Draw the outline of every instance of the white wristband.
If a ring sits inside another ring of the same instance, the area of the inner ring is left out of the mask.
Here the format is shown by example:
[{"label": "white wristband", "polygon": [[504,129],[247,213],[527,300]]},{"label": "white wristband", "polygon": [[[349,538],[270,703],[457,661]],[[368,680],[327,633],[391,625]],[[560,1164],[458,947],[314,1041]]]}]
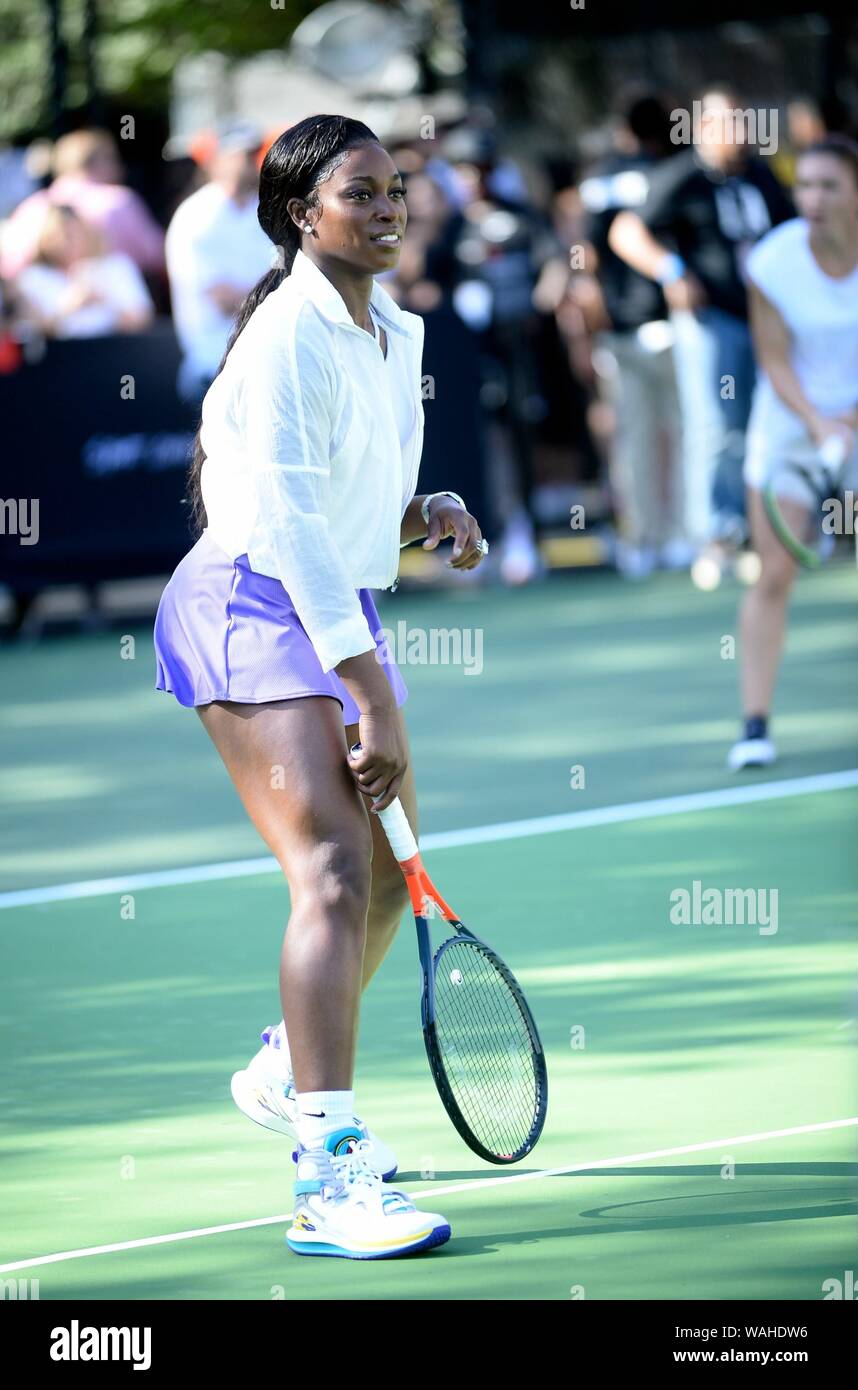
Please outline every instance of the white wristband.
[{"label": "white wristband", "polygon": [[462,508],[466,510],[466,506],[463,499],[455,492],[444,490],[426,496],[421,505],[421,514],[425,524],[429,525],[429,505],[434,498],[440,496],[449,496],[459,504]]}]

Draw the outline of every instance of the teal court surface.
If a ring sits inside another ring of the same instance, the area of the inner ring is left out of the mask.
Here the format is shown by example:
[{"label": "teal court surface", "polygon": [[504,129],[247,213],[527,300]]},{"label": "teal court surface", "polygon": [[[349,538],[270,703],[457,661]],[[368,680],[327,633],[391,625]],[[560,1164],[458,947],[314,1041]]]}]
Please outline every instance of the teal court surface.
[{"label": "teal court surface", "polygon": [[[51,638],[3,654],[2,798],[7,830],[0,859],[3,1090],[0,1278],[37,1281],[40,1299],[822,1299],[824,1284],[855,1268],[858,1022],[855,829],[858,806],[858,575],[843,565],[800,582],[774,722],[781,762],[737,780],[723,765],[736,725],[736,666],[722,642],[736,631],[734,586],[703,596],[672,575],[632,589],[610,575],[563,577],[520,591],[396,594],[381,610],[385,623],[482,631],[483,669],[470,677],[454,665],[403,665],[425,861],[446,899],[508,959],[526,989],[549,1058],[549,1115],[542,1141],[522,1165],[494,1168],[470,1154],[449,1123],[429,1077],[418,1020],[419,975],[409,920],[364,1000],[357,1082],[359,1112],[399,1153],[401,1185],[452,1221],[453,1241],[422,1258],[366,1263],[293,1257],[283,1242],[291,1195],[290,1141],[253,1126],[231,1104],[229,1077],[257,1049],[259,1030],[279,1017],[275,975],[289,892],[250,824],[196,716],[154,689],[149,623],[134,624],[135,658],[121,659],[121,632]],[[673,921],[671,894],[703,888],[763,890],[775,923]]]}]

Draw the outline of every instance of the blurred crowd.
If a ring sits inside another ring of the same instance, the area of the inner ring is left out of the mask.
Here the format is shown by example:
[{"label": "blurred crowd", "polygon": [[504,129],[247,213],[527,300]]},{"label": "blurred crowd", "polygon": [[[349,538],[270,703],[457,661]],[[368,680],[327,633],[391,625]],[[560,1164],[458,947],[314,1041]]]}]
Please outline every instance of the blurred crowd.
[{"label": "blurred crowd", "polygon": [[[381,278],[399,303],[416,313],[453,312],[471,331],[481,366],[481,407],[487,438],[487,493],[497,513],[501,575],[510,583],[526,583],[544,569],[537,542],[541,528],[566,524],[584,498],[589,526],[599,529],[620,572],[638,580],[660,567],[691,569],[705,587],[714,582],[746,537],[741,477],[743,444],[755,374],[742,265],[753,243],[794,213],[789,193],[797,154],[826,133],[819,111],[808,98],[789,102],[777,154],[764,158],[724,113],[747,105],[725,86],[698,94],[705,137],[688,144],[673,142],[672,99],[654,92],[631,92],[604,127],[587,133],[567,159],[509,158],[490,119],[470,117],[437,127],[433,138],[385,140],[407,183],[408,230],[397,269]],[[198,404],[218,368],[234,315],[244,296],[272,264],[272,248],[256,222],[257,172],[275,135],[234,122],[193,142],[178,166],[184,180],[165,228],[127,181],[116,140],[103,130],[79,130],[30,151],[0,150],[0,371],[27,370],[27,345],[35,339],[146,332],[156,316],[171,315],[183,357],[177,388],[182,398]]]}]

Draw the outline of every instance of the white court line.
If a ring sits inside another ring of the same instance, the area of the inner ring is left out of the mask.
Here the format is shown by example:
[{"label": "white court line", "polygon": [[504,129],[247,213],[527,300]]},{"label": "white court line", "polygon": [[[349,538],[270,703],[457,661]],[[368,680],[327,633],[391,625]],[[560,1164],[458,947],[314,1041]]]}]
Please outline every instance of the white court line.
[{"label": "white court line", "polygon": [[[503,841],[591,827],[763,802],[778,799],[858,787],[858,768],[791,779],[731,787],[650,800],[423,835],[420,840],[421,852]],[[274,856],[156,871],[0,893],[0,909],[137,891],[143,889],[245,877],[280,871]]]},{"label": "white court line", "polygon": [[[421,1190],[410,1194],[416,1198],[428,1197],[433,1199],[460,1192],[470,1192],[500,1185],[536,1181],[555,1176],[606,1168],[787,1137],[858,1126],[858,1116],[827,1122],[822,1122],[650,1151],[529,1172],[475,1180],[439,1188]],[[57,1253],[0,1265],[0,1273],[106,1254],[175,1242],[289,1221],[292,1213],[214,1226]]]}]

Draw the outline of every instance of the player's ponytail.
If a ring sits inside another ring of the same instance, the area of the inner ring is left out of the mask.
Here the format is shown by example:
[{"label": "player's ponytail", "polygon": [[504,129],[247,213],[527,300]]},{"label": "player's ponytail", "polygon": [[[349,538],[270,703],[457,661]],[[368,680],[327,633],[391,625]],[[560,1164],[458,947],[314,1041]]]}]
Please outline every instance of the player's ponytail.
[{"label": "player's ponytail", "polygon": [[[276,263],[254,286],[240,308],[218,371],[222,370],[231,349],[255,310],[289,275],[304,234],[287,209],[291,199],[301,199],[311,208],[319,205],[318,187],[328,179],[350,150],[364,144],[378,142],[378,137],[362,122],[341,116],[317,115],[305,119],[285,131],[267,151],[260,171],[258,222],[271,241],[276,255]],[[201,474],[206,455],[202,447],[198,427],[187,477],[187,499],[193,532],[197,535],[208,525],[201,490]]]}]

